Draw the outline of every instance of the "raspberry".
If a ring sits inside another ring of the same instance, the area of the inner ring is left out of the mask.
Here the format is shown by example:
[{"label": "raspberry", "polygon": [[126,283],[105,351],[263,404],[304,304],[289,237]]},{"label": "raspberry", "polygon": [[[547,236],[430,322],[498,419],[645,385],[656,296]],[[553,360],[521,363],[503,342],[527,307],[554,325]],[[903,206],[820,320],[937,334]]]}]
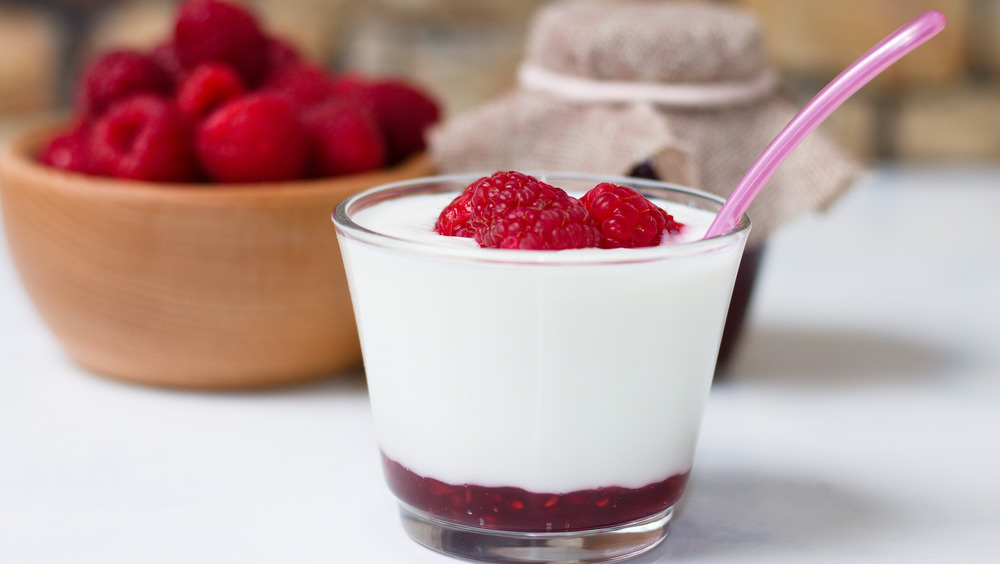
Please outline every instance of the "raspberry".
[{"label": "raspberry", "polygon": [[389,164],[399,163],[408,157],[420,152],[426,147],[425,133],[428,128],[439,120],[440,112],[437,103],[421,91],[407,83],[399,80],[382,80],[370,85],[368,93],[386,145]]},{"label": "raspberry", "polygon": [[296,106],[302,108],[318,104],[331,98],[332,94],[330,78],[322,68],[311,65],[298,64],[288,66],[269,77],[261,87],[263,91],[271,92],[288,97]]},{"label": "raspberry", "polygon": [[187,72],[181,63],[177,54],[176,47],[172,41],[166,41],[155,46],[150,53],[150,58],[166,71],[171,80],[175,85],[181,83]]},{"label": "raspberry", "polygon": [[260,182],[294,180],[303,177],[307,156],[307,139],[296,110],[287,99],[272,94],[254,93],[232,99],[218,108],[199,124],[196,134],[196,149],[203,166],[213,180],[221,182]]},{"label": "raspberry", "polygon": [[86,124],[81,122],[62,134],[55,137],[44,147],[39,159],[41,163],[63,170],[88,174],[93,171],[92,155],[90,150],[89,129]]},{"label": "raspberry", "polygon": [[384,164],[385,154],[382,139],[376,124],[369,114],[348,103],[333,101],[306,109],[303,114],[303,122],[309,136],[310,146],[309,172],[312,176],[323,177],[359,173],[380,168]]},{"label": "raspberry", "polygon": [[465,189],[473,195],[470,205],[471,213],[470,225],[476,230],[497,216],[505,214],[517,207],[535,205],[541,208],[564,193],[562,190],[523,173],[515,171],[499,171],[487,177],[480,178]]},{"label": "raspberry", "polygon": [[79,89],[77,93],[83,114],[92,119],[96,119],[115,102],[130,96],[141,93],[148,93],[168,96],[172,93],[173,82],[168,72],[152,58],[136,51],[124,50],[110,51],[96,60],[84,71]]},{"label": "raspberry", "polygon": [[473,183],[472,188],[470,225],[475,228],[475,240],[484,247],[515,249],[554,250],[599,246],[600,234],[583,204],[560,189],[518,172],[509,171],[496,173]]},{"label": "raspberry", "polygon": [[116,177],[150,181],[185,182],[193,180],[198,176],[192,149],[190,132],[185,119],[177,108],[164,98],[152,95],[138,95],[116,103],[95,123],[91,138],[96,173]]},{"label": "raspberry", "polygon": [[329,92],[332,97],[355,105],[362,111],[368,112],[373,118],[384,138],[383,128],[378,118],[374,101],[371,94],[372,84],[369,80],[356,74],[346,73],[330,77],[328,84]]},{"label": "raspberry", "polygon": [[476,231],[470,224],[472,213],[471,209],[473,190],[471,186],[467,188],[446,207],[439,216],[434,228],[435,232],[445,236],[466,237],[474,237]]},{"label": "raspberry", "polygon": [[655,246],[660,244],[665,230],[674,234],[683,226],[662,210],[632,188],[602,182],[586,193],[581,199],[601,233],[601,248],[630,248]]},{"label": "raspberry", "polygon": [[265,70],[267,41],[253,14],[241,7],[216,0],[190,0],[181,5],[174,28],[174,42],[178,58],[185,68],[192,69],[201,63],[220,62],[231,65],[249,85],[255,85]]},{"label": "raspberry", "polygon": [[495,218],[488,228],[477,230],[475,240],[485,247],[531,250],[555,250],[590,247],[597,247],[599,240],[599,233],[594,227],[589,217],[576,199],[571,206],[554,201],[543,209],[520,207],[514,209],[502,216]]},{"label": "raspberry", "polygon": [[301,56],[296,48],[286,41],[272,37],[265,37],[266,45],[264,59],[264,80],[266,80],[278,72],[289,66],[297,64],[301,61]]},{"label": "raspberry", "polygon": [[330,90],[333,95],[344,98],[350,98],[369,105],[371,111],[374,111],[374,105],[369,95],[370,83],[365,79],[357,75],[349,73],[346,73],[331,77],[330,86]]},{"label": "raspberry", "polygon": [[183,113],[195,122],[199,121],[223,103],[244,93],[246,89],[238,74],[228,65],[221,63],[207,63],[198,66],[180,83],[176,97],[178,105]]}]

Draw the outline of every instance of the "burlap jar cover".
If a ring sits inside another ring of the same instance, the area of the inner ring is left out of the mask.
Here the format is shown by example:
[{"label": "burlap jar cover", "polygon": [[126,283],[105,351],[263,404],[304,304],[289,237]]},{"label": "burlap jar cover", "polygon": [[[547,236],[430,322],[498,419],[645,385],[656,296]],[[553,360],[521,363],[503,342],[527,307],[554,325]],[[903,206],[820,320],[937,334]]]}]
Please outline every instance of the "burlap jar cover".
[{"label": "burlap jar cover", "polygon": [[[505,169],[630,174],[642,163],[650,163],[660,179],[727,196],[755,159],[797,110],[776,91],[776,80],[765,64],[760,27],[754,16],[734,8],[709,3],[567,1],[542,8],[533,19],[516,90],[448,121],[430,134],[431,157],[441,172],[491,171]],[[856,178],[859,166],[819,132],[813,132],[781,166],[748,211],[754,225],[749,246],[759,244],[777,227],[797,216],[826,206]]]}]

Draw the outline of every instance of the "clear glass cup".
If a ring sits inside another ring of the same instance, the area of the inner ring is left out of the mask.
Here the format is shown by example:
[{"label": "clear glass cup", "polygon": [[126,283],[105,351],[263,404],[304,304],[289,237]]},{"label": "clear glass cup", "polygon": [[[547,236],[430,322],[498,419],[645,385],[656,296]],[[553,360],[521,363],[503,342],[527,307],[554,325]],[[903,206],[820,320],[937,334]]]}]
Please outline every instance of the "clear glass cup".
[{"label": "clear glass cup", "polygon": [[[375,428],[388,485],[399,501],[404,528],[413,539],[430,548],[460,558],[498,562],[610,562],[630,557],[652,548],[665,538],[672,511],[687,481],[735,278],[750,226],[746,217],[731,231],[716,238],[642,249],[539,251],[483,249],[432,234],[430,239],[385,232],[364,215],[391,201],[428,207],[421,199],[438,197],[436,211],[481,174],[416,179],[374,188],[347,199],[336,208],[334,217],[360,333]],[[699,191],[641,179],[565,174],[536,174],[541,180],[579,194],[603,181],[628,185],[659,202],[670,214],[677,205],[715,213],[723,200]],[[413,230],[428,235],[432,221]]]}]

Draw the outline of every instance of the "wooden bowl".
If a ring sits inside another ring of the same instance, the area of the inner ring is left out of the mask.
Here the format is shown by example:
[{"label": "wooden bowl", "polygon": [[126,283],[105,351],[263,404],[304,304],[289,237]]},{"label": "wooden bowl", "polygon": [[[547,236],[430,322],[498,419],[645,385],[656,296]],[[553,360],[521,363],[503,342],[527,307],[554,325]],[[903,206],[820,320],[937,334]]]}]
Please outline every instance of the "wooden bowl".
[{"label": "wooden bowl", "polygon": [[54,130],[28,132],[8,145],[0,158],[0,198],[8,243],[21,280],[41,316],[73,360],[95,372],[126,380],[169,387],[230,389],[281,385],[307,380],[360,366],[361,356],[351,302],[331,216],[334,206],[350,194],[375,185],[430,173],[430,165],[422,155],[389,170],[332,179],[252,185],[175,185],[128,181],[63,172],[38,163],[35,156]]}]

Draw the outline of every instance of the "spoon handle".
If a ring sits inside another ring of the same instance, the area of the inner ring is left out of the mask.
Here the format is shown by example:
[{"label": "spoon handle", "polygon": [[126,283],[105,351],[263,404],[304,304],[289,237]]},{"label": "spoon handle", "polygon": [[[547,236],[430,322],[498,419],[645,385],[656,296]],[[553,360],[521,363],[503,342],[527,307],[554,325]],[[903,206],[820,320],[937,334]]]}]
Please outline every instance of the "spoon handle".
[{"label": "spoon handle", "polygon": [[731,229],[739,220],[775,170],[795,147],[838,107],[864,85],[912,50],[935,35],[945,27],[946,21],[944,15],[936,11],[929,11],[901,27],[874,46],[837,76],[806,105],[785,127],[762,153],[744,176],[721,208],[706,234],[705,238],[717,236]]}]

